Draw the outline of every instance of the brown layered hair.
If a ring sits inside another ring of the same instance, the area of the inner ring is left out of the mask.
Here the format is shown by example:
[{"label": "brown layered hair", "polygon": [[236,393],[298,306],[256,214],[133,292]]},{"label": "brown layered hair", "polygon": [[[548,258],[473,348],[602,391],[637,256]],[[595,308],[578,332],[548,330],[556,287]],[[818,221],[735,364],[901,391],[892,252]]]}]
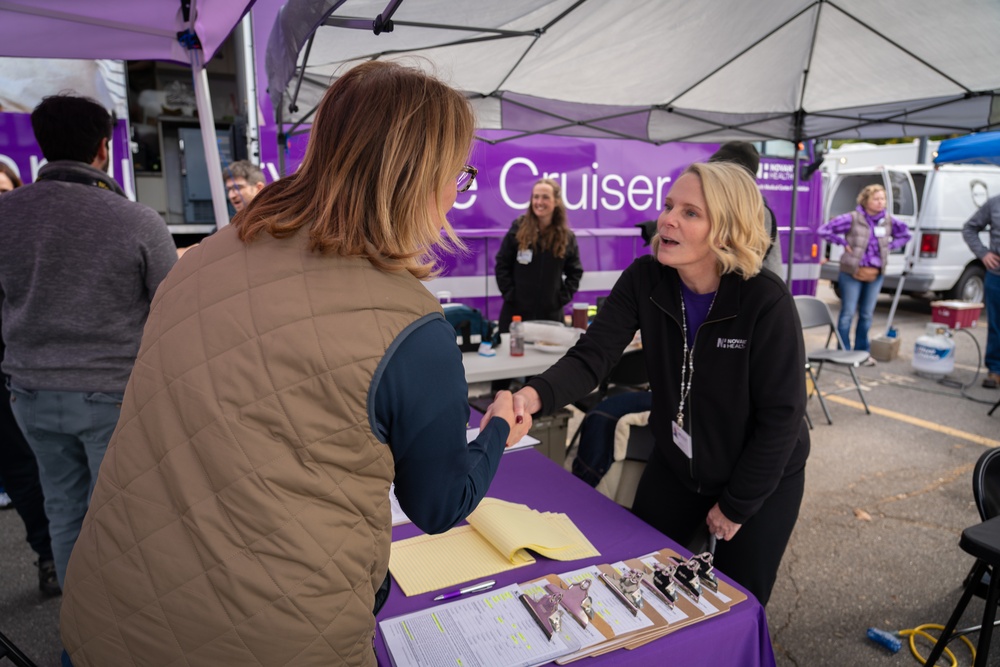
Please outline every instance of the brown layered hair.
[{"label": "brown layered hair", "polygon": [[266,187],[233,220],[241,239],[248,243],[264,232],[280,239],[307,227],[312,251],[365,258],[382,270],[407,270],[420,279],[436,275],[441,251],[463,248],[446,219],[440,195],[456,185],[456,178],[467,157],[474,132],[474,117],[468,101],[454,89],[417,69],[391,62],[371,61],[350,69],[328,89],[318,108],[304,159],[297,172]]},{"label": "brown layered hair", "polygon": [[[693,163],[680,175],[693,174],[699,178],[705,200],[710,227],[708,240],[711,250],[716,257],[719,274],[735,273],[748,280],[760,272],[764,256],[770,244],[770,238],[765,228],[763,199],[755,181],[746,168],[736,163],[729,162]],[[652,242],[654,256],[661,241],[658,234]]]},{"label": "brown layered hair", "polygon": [[520,250],[532,249],[537,245],[539,249],[550,251],[555,257],[564,258],[571,234],[568,224],[568,218],[559,183],[552,179],[544,178],[537,181],[532,187],[532,197],[535,186],[542,184],[552,187],[555,204],[551,222],[545,229],[541,229],[540,222],[533,209],[532,202],[529,203],[527,212],[519,219],[519,224],[516,236]]}]

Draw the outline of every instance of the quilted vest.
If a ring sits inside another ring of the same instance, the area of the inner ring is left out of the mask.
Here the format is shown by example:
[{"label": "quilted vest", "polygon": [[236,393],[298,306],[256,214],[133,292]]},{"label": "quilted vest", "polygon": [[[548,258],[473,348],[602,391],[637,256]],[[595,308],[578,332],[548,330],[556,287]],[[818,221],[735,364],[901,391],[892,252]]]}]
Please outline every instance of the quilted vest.
[{"label": "quilted vest", "polygon": [[[852,252],[844,252],[840,259],[840,271],[852,276],[859,267],[862,259],[867,249],[870,237],[874,233],[866,218],[857,211],[852,211],[851,227],[845,235],[845,239]],[[878,224],[886,229],[885,234],[878,238],[878,243],[882,269],[886,268],[888,255],[888,246],[892,239],[891,232],[891,220],[887,212]]]},{"label": "quilted vest", "polygon": [[266,236],[249,244],[240,242],[232,228],[225,228],[184,255],[156,292],[117,428],[107,450],[88,513],[70,562],[61,611],[62,639],[76,667],[120,665],[374,665],[374,594],[387,572],[391,533],[389,486],[394,474],[392,453],[369,429],[368,395],[374,372],[390,344],[408,324],[441,308],[426,288],[408,273],[381,272],[366,261],[309,252],[304,231],[282,241]]}]

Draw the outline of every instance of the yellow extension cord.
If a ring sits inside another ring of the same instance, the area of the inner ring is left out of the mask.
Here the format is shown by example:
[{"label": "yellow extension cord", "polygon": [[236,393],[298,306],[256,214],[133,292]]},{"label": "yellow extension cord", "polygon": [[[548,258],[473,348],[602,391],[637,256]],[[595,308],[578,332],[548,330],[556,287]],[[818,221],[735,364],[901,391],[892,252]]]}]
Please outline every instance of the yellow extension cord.
[{"label": "yellow extension cord", "polygon": [[[931,629],[941,631],[944,629],[944,625],[934,624],[924,624],[912,629],[907,629],[898,631],[898,635],[902,637],[909,637],[909,643],[911,652],[921,665],[925,665],[927,658],[921,655],[918,651],[916,645],[916,638],[919,636],[928,639],[932,644],[936,644],[938,639],[925,631]],[[971,662],[974,663],[976,654],[975,645],[964,635],[959,637],[969,648],[971,655]],[[945,647],[942,655],[947,657],[951,660],[950,667],[958,667],[958,661],[954,653],[947,647]]]}]

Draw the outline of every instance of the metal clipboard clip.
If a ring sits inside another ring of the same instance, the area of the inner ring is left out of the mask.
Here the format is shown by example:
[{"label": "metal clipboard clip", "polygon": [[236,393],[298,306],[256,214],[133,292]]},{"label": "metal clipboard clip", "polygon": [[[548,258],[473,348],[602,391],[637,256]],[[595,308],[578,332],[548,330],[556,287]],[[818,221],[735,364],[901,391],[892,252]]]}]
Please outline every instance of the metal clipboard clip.
[{"label": "metal clipboard clip", "polygon": [[643,572],[630,568],[624,572],[608,575],[601,572],[598,576],[611,590],[615,595],[629,610],[635,616],[639,614],[639,609],[643,606],[642,591],[640,584],[643,577]]},{"label": "metal clipboard clip", "polygon": [[666,565],[658,563],[654,563],[652,573],[646,573],[642,579],[642,583],[650,590],[662,601],[672,609],[675,605],[678,598],[674,577],[676,566],[675,564]]},{"label": "metal clipboard clip", "polygon": [[563,597],[561,593],[550,593],[537,599],[522,593],[519,598],[548,639],[552,640],[553,635],[560,632],[562,612],[559,607]]},{"label": "metal clipboard clip", "polygon": [[694,556],[687,562],[697,562],[699,567],[697,571],[700,581],[714,592],[718,592],[719,588],[719,583],[717,578],[714,573],[713,554],[709,552],[705,552]]},{"label": "metal clipboard clip", "polygon": [[693,559],[686,561],[673,555],[671,558],[675,564],[674,580],[680,585],[682,591],[689,595],[696,602],[700,602],[701,590],[701,585],[698,573],[700,565],[697,561]]},{"label": "metal clipboard clip", "polygon": [[589,594],[589,589],[592,582],[589,578],[570,585],[564,589],[552,584],[546,584],[545,588],[550,594],[561,595],[560,604],[583,628],[587,628],[590,621],[594,615],[592,600]]}]

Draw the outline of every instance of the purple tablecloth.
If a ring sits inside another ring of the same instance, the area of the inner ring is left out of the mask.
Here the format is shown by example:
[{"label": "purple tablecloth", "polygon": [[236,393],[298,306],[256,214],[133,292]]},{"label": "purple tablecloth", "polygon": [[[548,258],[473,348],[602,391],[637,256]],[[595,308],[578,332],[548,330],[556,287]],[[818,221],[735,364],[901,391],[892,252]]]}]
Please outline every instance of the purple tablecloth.
[{"label": "purple tablecloth", "polygon": [[[487,496],[525,504],[538,511],[566,513],[601,553],[600,557],[570,562],[554,561],[536,555],[536,564],[493,576],[498,587],[532,580],[547,574],[567,571],[597,563],[608,563],[639,556],[668,546],[685,555],[687,551],[534,450],[524,450],[505,455]],[[775,663],[764,610],[748,592],[748,599],[736,605],[728,612],[680,630],[633,650],[621,649],[599,657],[586,659],[581,665],[642,665],[682,664],[693,667],[704,666],[774,667]],[[377,618],[381,620],[437,605],[432,599],[439,591],[407,598],[394,581],[390,597]],[[377,632],[375,644],[379,665],[392,665],[381,635]],[[394,540],[412,537],[421,533],[412,523],[394,528]],[[720,572],[723,578],[744,592],[742,588]]]}]

